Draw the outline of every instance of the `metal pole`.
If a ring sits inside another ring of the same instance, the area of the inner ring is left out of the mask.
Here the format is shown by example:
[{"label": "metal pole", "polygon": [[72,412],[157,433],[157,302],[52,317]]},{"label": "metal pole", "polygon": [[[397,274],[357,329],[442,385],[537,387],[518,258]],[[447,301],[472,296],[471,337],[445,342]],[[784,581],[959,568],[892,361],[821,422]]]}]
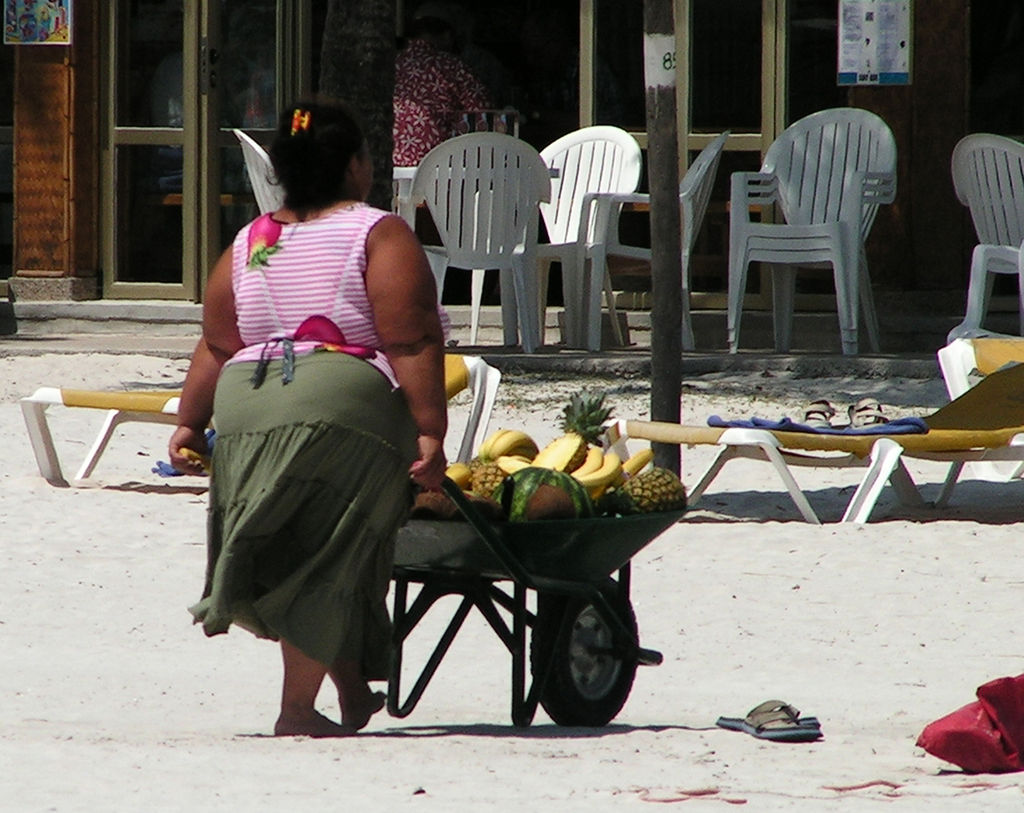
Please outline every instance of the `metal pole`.
[{"label": "metal pole", "polygon": [[[682,298],[680,218],[678,193],[679,169],[676,106],[675,34],[673,0],[644,0],[644,44],[650,204],[652,302],[651,371],[651,420],[678,423],[680,419],[682,341],[681,336]],[[655,465],[680,473],[680,446],[656,442],[653,446]]]}]

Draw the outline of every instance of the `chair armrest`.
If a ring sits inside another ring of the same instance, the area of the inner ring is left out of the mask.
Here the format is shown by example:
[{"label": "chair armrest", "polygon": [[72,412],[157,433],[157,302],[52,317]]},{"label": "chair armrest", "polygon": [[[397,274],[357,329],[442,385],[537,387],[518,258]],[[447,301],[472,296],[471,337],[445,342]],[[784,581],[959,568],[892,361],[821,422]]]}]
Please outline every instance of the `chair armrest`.
[{"label": "chair armrest", "polygon": [[734,172],[731,176],[730,203],[730,222],[749,221],[751,207],[763,207],[773,205],[779,201],[778,180],[774,174],[759,172]]},{"label": "chair armrest", "polygon": [[637,204],[650,204],[650,197],[649,193],[632,192],[634,193],[604,193],[604,196],[611,205],[618,205],[630,203]]},{"label": "chair armrest", "polygon": [[628,195],[624,193],[603,193],[586,193],[583,198],[577,240],[578,245],[583,246],[593,243],[601,243],[606,242],[613,216],[617,217],[623,203]]}]

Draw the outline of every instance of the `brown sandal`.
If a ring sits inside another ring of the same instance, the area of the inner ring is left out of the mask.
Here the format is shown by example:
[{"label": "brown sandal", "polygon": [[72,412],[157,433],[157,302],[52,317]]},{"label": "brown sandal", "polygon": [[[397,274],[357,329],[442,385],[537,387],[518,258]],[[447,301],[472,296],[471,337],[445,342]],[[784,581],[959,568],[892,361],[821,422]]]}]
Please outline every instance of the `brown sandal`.
[{"label": "brown sandal", "polygon": [[849,407],[850,426],[859,428],[888,423],[888,417],[884,415],[880,403],[874,398],[866,397]]}]

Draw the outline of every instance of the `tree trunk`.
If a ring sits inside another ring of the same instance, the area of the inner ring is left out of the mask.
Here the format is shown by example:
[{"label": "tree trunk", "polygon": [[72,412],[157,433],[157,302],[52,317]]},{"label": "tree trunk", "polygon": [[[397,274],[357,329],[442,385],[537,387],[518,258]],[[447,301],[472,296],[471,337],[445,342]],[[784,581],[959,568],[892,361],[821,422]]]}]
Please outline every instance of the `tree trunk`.
[{"label": "tree trunk", "polygon": [[[648,149],[648,176],[650,180],[651,276],[652,280],[651,341],[651,420],[678,423],[680,419],[682,295],[680,219],[678,196],[679,172],[676,112],[675,54],[673,0],[644,0],[644,42]],[[653,445],[656,464],[678,474],[680,470],[680,450],[677,445],[658,443]]]},{"label": "tree trunk", "polygon": [[396,0],[328,0],[322,45],[320,87],[321,94],[341,100],[350,106],[359,117],[364,128],[375,168],[374,181],[369,203],[390,211],[392,198],[392,158],[393,96],[396,50]]}]

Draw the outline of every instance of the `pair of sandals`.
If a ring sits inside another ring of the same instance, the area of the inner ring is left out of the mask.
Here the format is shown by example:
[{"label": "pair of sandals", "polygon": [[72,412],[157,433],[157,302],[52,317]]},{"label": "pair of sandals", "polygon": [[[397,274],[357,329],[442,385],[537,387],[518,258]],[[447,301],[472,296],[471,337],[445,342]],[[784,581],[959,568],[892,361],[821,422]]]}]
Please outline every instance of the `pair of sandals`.
[{"label": "pair of sandals", "polygon": [[844,423],[833,404],[825,399],[819,399],[808,404],[804,417],[803,423],[814,428],[829,428],[833,429],[860,428],[888,423],[888,418],[883,412],[881,404],[874,398],[866,397],[849,406],[846,412],[847,419]]}]

